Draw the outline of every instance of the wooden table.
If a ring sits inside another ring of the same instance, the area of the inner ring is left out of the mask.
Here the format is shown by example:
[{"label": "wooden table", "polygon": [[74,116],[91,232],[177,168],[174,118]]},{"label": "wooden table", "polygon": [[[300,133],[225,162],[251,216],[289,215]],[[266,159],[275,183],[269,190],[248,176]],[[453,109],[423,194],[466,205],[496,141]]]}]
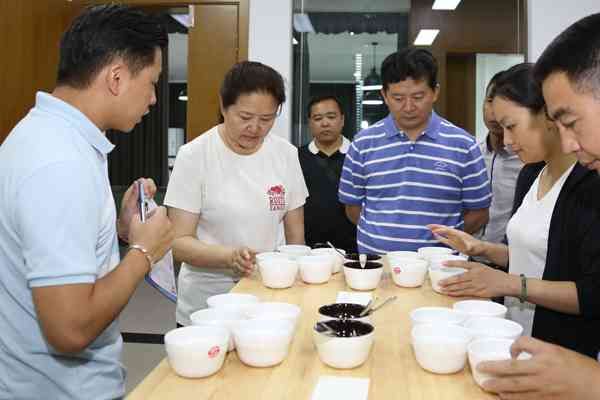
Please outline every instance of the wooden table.
[{"label": "wooden table", "polygon": [[128,397],[129,400],[144,399],[199,399],[297,399],[306,400],[310,398],[320,376],[327,375],[370,378],[369,400],[392,399],[414,400],[489,399],[497,398],[480,389],[473,381],[468,365],[463,371],[450,375],[437,375],[423,370],[416,362],[410,342],[410,311],[421,306],[450,306],[456,300],[433,292],[428,280],[421,288],[411,289],[396,287],[387,271],[378,288],[371,293],[381,299],[396,294],[399,299],[371,316],[375,327],[375,341],[368,359],[362,366],[351,370],[336,370],[321,363],[313,344],[312,328],[317,319],[317,310],[320,305],[334,303],[339,291],[350,291],[341,273],[335,274],[328,283],[321,285],[308,285],[298,280],[291,289],[270,289],[263,286],[257,274],[241,280],[232,292],[256,294],[262,301],[280,301],[298,304],[302,309],[299,324],[287,358],[278,366],[269,368],[255,368],[246,366],[240,362],[235,351],[229,353],[221,370],[211,377],[196,379],[179,378],[172,370],[165,358]]}]

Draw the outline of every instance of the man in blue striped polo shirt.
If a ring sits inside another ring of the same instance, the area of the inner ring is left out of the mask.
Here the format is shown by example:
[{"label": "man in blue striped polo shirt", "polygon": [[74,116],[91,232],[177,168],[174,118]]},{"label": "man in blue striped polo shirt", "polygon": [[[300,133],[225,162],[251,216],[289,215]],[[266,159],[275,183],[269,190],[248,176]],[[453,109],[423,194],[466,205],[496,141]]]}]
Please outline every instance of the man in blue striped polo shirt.
[{"label": "man in blue striped polo shirt", "polygon": [[347,154],[339,186],[339,199],[345,206],[347,215],[357,226],[357,241],[359,253],[383,253],[399,250],[413,250],[438,243],[427,227],[428,224],[440,224],[466,230],[470,233],[476,232],[487,222],[491,196],[484,160],[474,137],[441,117],[432,110],[439,93],[437,78],[437,62],[428,50],[409,47],[387,57],[382,64],[381,71],[383,83],[382,96],[391,113],[387,117],[357,134]]}]

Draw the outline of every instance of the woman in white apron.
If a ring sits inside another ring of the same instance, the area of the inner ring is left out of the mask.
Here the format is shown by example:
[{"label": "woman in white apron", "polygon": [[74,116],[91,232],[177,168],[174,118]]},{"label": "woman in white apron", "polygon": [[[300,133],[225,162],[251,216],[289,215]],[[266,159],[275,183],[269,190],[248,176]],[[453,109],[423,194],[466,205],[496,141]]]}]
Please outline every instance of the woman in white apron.
[{"label": "woman in white apron", "polygon": [[258,62],[242,62],[235,65],[226,75],[220,91],[220,104],[224,122],[214,127],[180,148],[168,186],[164,203],[169,207],[169,216],[175,228],[176,236],[173,246],[174,255],[182,264],[178,280],[178,293],[176,319],[179,325],[190,325],[190,313],[206,307],[206,299],[212,295],[228,292],[241,277],[252,272],[256,253],[275,250],[281,242],[283,225],[287,244],[304,244],[304,224],[303,209],[308,193],[298,159],[297,148],[278,135],[270,133],[285,97],[284,83],[280,74],[272,68]]}]

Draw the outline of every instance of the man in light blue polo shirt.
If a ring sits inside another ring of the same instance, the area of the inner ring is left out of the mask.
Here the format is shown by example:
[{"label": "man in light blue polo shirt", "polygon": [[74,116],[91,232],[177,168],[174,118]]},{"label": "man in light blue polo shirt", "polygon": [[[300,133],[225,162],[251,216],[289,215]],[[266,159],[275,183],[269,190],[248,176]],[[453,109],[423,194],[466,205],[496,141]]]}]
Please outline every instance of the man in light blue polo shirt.
[{"label": "man in light blue polo shirt", "polygon": [[[120,361],[122,340],[115,320],[154,261],[163,256],[172,243],[173,233],[164,208],[160,208],[142,224],[136,208],[137,189],[134,184],[125,194],[118,223],[107,172],[107,154],[114,148],[102,132],[107,129],[130,131],[156,101],[154,87],[161,71],[161,50],[167,43],[167,34],[158,21],[142,13],[123,6],[100,6],[88,9],[76,19],[61,40],[60,59],[57,87],[52,94],[37,92],[35,105],[11,132],[0,148],[0,325],[0,399],[114,399],[124,396],[124,370]],[[129,241],[132,250],[120,262],[118,253],[117,224],[120,237]],[[152,196],[156,188],[151,180],[143,180],[145,191]]]},{"label": "man in light blue polo shirt", "polygon": [[390,111],[388,117],[357,134],[347,154],[339,187],[339,200],[345,204],[348,217],[357,224],[357,244],[360,253],[385,253],[398,250],[415,250],[424,246],[432,246],[438,243],[427,227],[428,223],[455,227],[473,234],[487,222],[491,195],[484,161],[474,137],[441,117],[432,110],[438,95],[437,62],[428,50],[409,47],[387,57],[382,64],[381,72],[383,83],[382,95]]}]

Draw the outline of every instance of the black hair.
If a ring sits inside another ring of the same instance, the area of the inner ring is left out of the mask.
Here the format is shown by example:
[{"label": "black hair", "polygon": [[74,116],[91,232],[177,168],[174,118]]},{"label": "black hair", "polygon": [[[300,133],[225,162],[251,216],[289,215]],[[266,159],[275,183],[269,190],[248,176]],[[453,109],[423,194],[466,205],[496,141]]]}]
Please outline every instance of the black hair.
[{"label": "black hair", "polygon": [[544,110],[545,104],[540,84],[533,79],[533,63],[520,63],[508,69],[499,76],[490,94],[490,98],[500,97],[508,100],[528,109],[533,114],[537,114]]},{"label": "black hair", "polygon": [[331,100],[335,102],[337,105],[339,110],[342,115],[345,115],[343,107],[340,101],[336,96],[332,95],[324,94],[326,95],[319,95],[311,97],[311,98],[308,103],[307,108],[307,116],[310,118],[312,111],[312,107],[316,104],[327,100]]},{"label": "black hair", "polygon": [[550,43],[536,62],[534,72],[535,79],[542,83],[550,75],[556,72],[564,72],[573,86],[578,90],[592,89],[600,94],[600,12],[586,17],[572,24]]},{"label": "black hair", "polygon": [[497,81],[500,77],[505,71],[503,70],[494,74],[488,83],[486,87],[486,96],[492,87],[493,88],[497,82]]},{"label": "black hair", "polygon": [[223,109],[227,109],[230,106],[236,103],[240,95],[249,94],[257,92],[264,93],[272,95],[279,107],[284,103],[286,99],[284,83],[282,76],[274,69],[266,65],[259,62],[244,61],[236,64],[228,71],[220,88],[220,93]]},{"label": "black hair", "polygon": [[437,61],[430,51],[420,48],[409,46],[395,53],[390,54],[382,63],[381,70],[383,89],[386,90],[390,84],[396,83],[411,78],[416,81],[425,80],[433,91],[437,86],[437,76],[438,66]]},{"label": "black hair", "polygon": [[88,7],[73,22],[68,30],[63,34],[60,44],[60,51],[57,84],[69,86],[80,89],[88,87],[100,70],[118,57],[122,57],[130,72],[134,76],[146,67],[155,62],[155,54],[157,49],[165,48],[168,43],[168,33],[158,17],[148,15],[138,9],[127,6],[111,4]]}]

